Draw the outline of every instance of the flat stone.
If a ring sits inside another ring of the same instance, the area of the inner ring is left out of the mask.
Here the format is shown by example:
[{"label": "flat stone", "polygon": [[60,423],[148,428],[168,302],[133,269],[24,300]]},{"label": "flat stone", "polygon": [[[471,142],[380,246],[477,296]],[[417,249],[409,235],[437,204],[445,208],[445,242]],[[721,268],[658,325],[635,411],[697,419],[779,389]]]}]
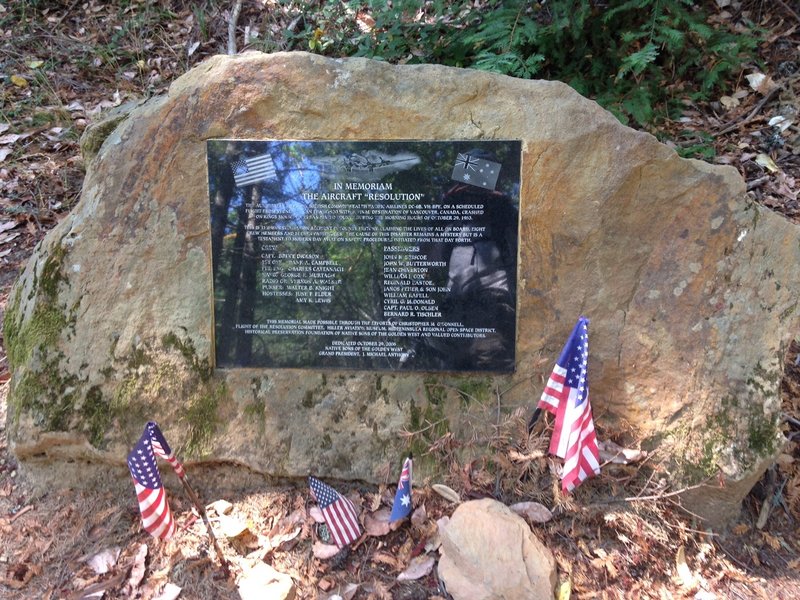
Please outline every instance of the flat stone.
[{"label": "flat stone", "polygon": [[296,588],[292,579],[289,575],[277,571],[267,564],[262,562],[245,572],[238,582],[238,589],[241,600],[293,600],[296,596]]},{"label": "flat stone", "polygon": [[448,592],[456,600],[552,600],[557,580],[556,564],[551,552],[536,536],[524,520],[502,504],[491,498],[463,503],[456,510],[449,521],[440,531],[442,555],[438,567],[439,575],[445,583]]},{"label": "flat stone", "polygon": [[[477,423],[494,423],[485,413],[490,397],[466,404],[458,389],[504,389],[503,405],[532,407],[578,315],[591,318],[589,376],[598,431],[618,434],[617,441],[656,452],[674,488],[710,480],[700,497],[687,497],[687,508],[717,523],[729,518],[778,449],[781,367],[788,340],[797,332],[800,285],[800,228],[746,198],[744,182],[734,168],[683,159],[653,137],[621,125],[611,114],[559,82],[520,80],[483,72],[428,65],[396,66],[364,59],[335,60],[304,53],[248,54],[210,58],[173,83],[168,94],[132,108],[115,127],[97,127],[87,148],[88,169],[80,202],[37,248],[8,301],[4,337],[12,371],[8,428],[11,448],[40,485],[86,485],[107,475],[111,464],[124,476],[124,458],[148,419],[154,419],[185,458],[241,465],[247,473],[292,477],[307,475],[373,481],[407,449],[397,433],[424,419],[441,420],[458,439],[470,439]],[[213,370],[211,255],[205,141],[209,139],[519,139],[523,141],[516,372],[509,376],[256,369]],[[440,466],[419,459],[416,473],[424,478]]]}]

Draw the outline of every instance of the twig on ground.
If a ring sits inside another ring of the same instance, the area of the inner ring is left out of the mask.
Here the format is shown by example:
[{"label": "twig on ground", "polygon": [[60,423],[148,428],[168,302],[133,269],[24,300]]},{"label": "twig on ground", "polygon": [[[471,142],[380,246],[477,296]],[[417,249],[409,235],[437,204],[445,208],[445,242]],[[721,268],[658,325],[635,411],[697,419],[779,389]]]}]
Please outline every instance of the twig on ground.
[{"label": "twig on ground", "polygon": [[790,14],[800,23],[800,15],[796,12],[788,5],[783,1],[785,0],[776,0],[778,4],[779,4]]},{"label": "twig on ground", "polygon": [[631,496],[623,498],[614,498],[593,503],[593,505],[602,505],[620,503],[629,503],[641,501],[652,501],[668,499],[702,487],[714,487],[707,484],[713,478],[710,478],[697,484],[689,486],[670,492],[662,492],[645,496]]},{"label": "twig on ground", "polygon": [[726,547],[721,544],[719,536],[714,539],[715,544],[724,552],[726,556],[732,560],[743,569],[748,570],[749,568],[748,566],[736,558]]},{"label": "twig on ground", "polygon": [[752,180],[747,183],[747,191],[751,191],[764,185],[770,179],[769,175]]},{"label": "twig on ground", "polygon": [[216,538],[204,507],[196,493],[188,481],[188,477],[185,475],[179,478],[187,494],[199,513],[208,531],[209,537],[226,576],[230,574],[229,566],[227,561],[224,556]]},{"label": "twig on ground", "polygon": [[780,414],[784,420],[790,424],[795,426],[800,427],[800,420],[797,419],[785,413]]},{"label": "twig on ground", "polygon": [[750,121],[761,111],[768,101],[783,88],[782,86],[778,85],[768,92],[758,103],[754,108],[744,119],[738,120],[738,119],[718,132],[712,134],[712,137],[717,137],[740,128]]},{"label": "twig on ground", "polygon": [[28,505],[26,506],[20,510],[9,519],[9,523],[12,523],[25,514],[33,509],[33,505]]},{"label": "twig on ground", "polygon": [[[496,418],[496,426],[495,433],[499,438],[501,415],[501,396],[499,387],[495,387],[495,392],[497,401]],[[499,499],[501,486],[501,469],[498,469],[495,478],[494,497]]]},{"label": "twig on ground", "polygon": [[228,36],[227,55],[234,55],[237,53],[236,44],[236,28],[242,4],[242,0],[237,0],[235,5],[232,11],[228,25]]},{"label": "twig on ground", "polygon": [[627,502],[655,500],[659,500],[677,496],[689,491],[703,487],[711,487],[705,482],[701,482],[701,483],[686,487],[672,492],[655,494],[647,496],[635,496],[622,499]]},{"label": "twig on ground", "polygon": [[61,16],[55,21],[54,26],[56,27],[60,25],[68,15],[72,14],[73,10],[80,1],[81,0],[73,0]]}]

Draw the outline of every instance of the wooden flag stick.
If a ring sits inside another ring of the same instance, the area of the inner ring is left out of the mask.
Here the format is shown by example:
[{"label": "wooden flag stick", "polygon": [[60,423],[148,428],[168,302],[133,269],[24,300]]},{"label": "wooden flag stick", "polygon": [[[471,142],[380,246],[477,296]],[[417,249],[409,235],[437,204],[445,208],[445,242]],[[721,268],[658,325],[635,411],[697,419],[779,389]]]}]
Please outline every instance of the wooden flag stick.
[{"label": "wooden flag stick", "polygon": [[225,572],[229,573],[229,565],[223,554],[216,538],[204,507],[195,491],[189,483],[185,472],[184,476],[179,478],[188,496],[200,515],[207,529],[212,544]]}]

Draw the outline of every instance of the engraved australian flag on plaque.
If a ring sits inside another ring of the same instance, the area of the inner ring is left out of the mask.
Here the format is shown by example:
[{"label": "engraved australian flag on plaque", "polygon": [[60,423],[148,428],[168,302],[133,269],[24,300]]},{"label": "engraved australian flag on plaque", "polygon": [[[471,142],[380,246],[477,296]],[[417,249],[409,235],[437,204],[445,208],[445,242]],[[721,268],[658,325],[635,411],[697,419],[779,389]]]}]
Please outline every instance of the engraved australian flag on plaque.
[{"label": "engraved australian flag on plaque", "polygon": [[490,161],[471,154],[462,153],[458,153],[452,174],[450,179],[489,190],[494,190],[499,176],[501,165],[500,163]]}]

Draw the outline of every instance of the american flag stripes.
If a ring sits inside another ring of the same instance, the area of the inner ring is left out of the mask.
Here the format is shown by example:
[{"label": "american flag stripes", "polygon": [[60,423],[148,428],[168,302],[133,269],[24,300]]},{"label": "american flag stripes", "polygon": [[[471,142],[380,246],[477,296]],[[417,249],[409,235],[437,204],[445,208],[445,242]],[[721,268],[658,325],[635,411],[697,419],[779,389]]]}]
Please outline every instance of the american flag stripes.
[{"label": "american flag stripes", "polygon": [[410,456],[404,461],[394,501],[390,518],[390,523],[404,518],[409,515],[412,509],[412,503],[411,499],[412,489],[412,459]]},{"label": "american flag stripes", "polygon": [[276,172],[272,157],[268,154],[265,154],[256,156],[243,158],[233,163],[234,182],[237,187],[270,180],[276,178]]},{"label": "american flag stripes", "polygon": [[156,423],[148,422],[142,435],[128,456],[127,461],[134,484],[144,529],[157,538],[168,540],[175,532],[175,525],[166,496],[156,461],[156,455],[164,458],[172,465],[179,477],[183,478],[185,474],[182,465],[174,457],[170,448]]},{"label": "american flag stripes", "polygon": [[555,415],[555,424],[549,450],[550,453],[564,459],[562,478],[562,488],[564,492],[572,492],[584,479],[600,473],[599,454],[589,398],[589,388],[587,376],[588,350],[588,319],[580,317],[567,342],[550,376],[538,405]]},{"label": "american flag stripes", "polygon": [[336,545],[341,548],[359,538],[361,534],[361,528],[358,520],[356,508],[351,501],[326,484],[315,478],[310,476],[309,483],[312,492],[318,503],[332,537]]}]

